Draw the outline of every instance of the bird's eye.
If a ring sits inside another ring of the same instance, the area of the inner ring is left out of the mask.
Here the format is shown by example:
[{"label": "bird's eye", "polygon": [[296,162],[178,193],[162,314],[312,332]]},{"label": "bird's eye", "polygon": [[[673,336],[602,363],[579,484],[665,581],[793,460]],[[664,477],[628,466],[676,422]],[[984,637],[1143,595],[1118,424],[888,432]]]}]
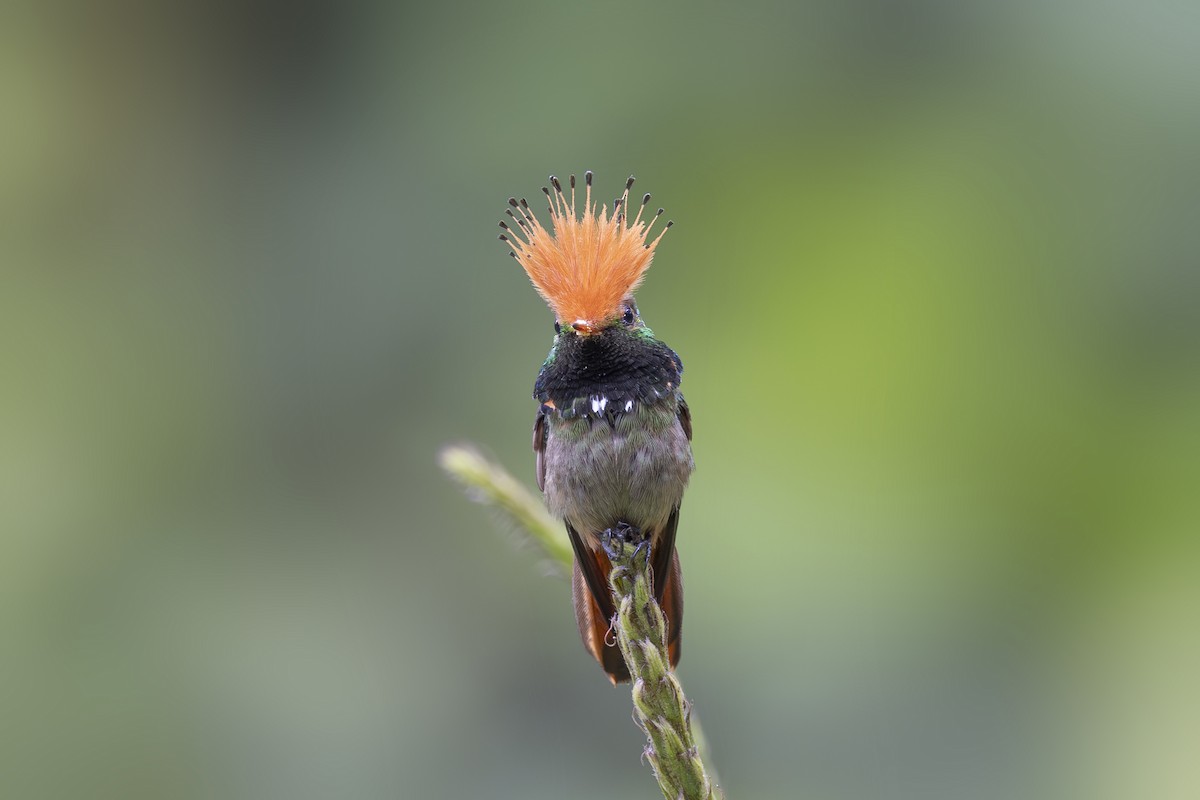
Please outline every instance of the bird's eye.
[{"label": "bird's eye", "polygon": [[555,321],[554,326],[554,330],[556,335],[561,333],[561,324],[557,321]]},{"label": "bird's eye", "polygon": [[632,325],[636,322],[637,316],[636,308],[631,304],[625,304],[622,320],[627,325]]}]

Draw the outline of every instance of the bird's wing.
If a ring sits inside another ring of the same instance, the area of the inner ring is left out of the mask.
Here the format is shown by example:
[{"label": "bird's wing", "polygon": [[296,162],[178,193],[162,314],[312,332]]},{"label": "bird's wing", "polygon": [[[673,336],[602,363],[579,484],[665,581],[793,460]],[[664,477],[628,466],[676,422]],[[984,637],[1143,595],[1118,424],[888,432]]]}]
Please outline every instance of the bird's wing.
[{"label": "bird's wing", "polygon": [[568,521],[566,527],[575,555],[576,563],[589,590],[605,620],[611,620],[615,613],[611,592],[608,582],[608,575],[612,567],[602,550],[592,550]]},{"label": "bird's wing", "polygon": [[678,406],[677,415],[682,428],[689,442],[692,440],[692,420],[689,406],[681,393],[678,397]]},{"label": "bird's wing", "polygon": [[533,426],[532,445],[536,460],[536,481],[540,491],[544,491],[546,463],[545,464],[545,454],[547,439],[546,411],[539,409]]}]

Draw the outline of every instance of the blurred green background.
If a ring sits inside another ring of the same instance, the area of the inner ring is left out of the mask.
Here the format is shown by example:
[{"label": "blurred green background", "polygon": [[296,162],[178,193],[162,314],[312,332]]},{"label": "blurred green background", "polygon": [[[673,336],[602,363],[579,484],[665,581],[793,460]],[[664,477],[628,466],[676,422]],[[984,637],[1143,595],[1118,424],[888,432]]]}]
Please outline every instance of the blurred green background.
[{"label": "blurred green background", "polygon": [[546,176],[594,169],[602,197],[632,173],[676,221],[638,298],[648,322],[684,358],[698,464],[679,530],[689,605],[681,676],[705,724],[721,779],[733,798],[1157,798],[1200,796],[1200,102],[1200,13],[1195,3],[965,2],[487,4],[117,3],[8,5],[0,32],[0,748],[2,795],[14,798],[655,798],[624,689],[612,689],[578,643],[567,589],[438,472],[435,454],[445,442],[475,441],[532,484],[532,381],[550,343],[552,318],[494,236],[508,195],[535,197]]}]

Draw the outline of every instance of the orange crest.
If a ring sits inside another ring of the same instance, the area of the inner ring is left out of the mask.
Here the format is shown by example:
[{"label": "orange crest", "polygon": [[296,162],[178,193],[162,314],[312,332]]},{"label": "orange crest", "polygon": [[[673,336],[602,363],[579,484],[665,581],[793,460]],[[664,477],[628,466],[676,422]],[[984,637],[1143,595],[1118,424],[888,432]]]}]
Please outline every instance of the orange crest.
[{"label": "orange crest", "polygon": [[556,177],[550,176],[552,188],[542,188],[549,201],[550,230],[540,224],[526,201],[510,198],[507,213],[516,224],[515,229],[504,222],[499,223],[511,236],[498,237],[513,248],[512,256],[521,264],[539,293],[551,307],[560,322],[568,324],[579,322],[594,326],[619,315],[620,303],[635,290],[650,265],[656,246],[672,223],[668,222],[653,240],[648,239],[651,226],[664,213],[661,207],[653,217],[643,220],[642,214],[651,197],[646,193],[634,218],[627,217],[629,191],[635,180],[628,178],[623,195],[615,201],[611,212],[604,206],[596,209],[591,198],[592,172],[585,172],[585,194],[582,215],[577,215],[575,201],[575,175],[569,176],[569,198]]}]

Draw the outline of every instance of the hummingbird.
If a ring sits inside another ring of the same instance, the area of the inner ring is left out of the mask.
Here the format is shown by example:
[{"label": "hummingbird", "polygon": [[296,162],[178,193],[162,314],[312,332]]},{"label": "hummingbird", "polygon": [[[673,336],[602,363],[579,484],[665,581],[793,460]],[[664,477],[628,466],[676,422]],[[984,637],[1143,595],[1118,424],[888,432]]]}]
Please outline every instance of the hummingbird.
[{"label": "hummingbird", "polygon": [[576,176],[569,176],[569,192],[553,174],[544,188],[550,227],[542,226],[526,199],[509,198],[500,237],[555,315],[553,343],[534,384],[533,397],[538,404],[533,428],[536,480],[550,511],[564,522],[574,553],[572,593],[576,621],[584,647],[599,663],[613,684],[630,680],[629,670],[610,630],[616,614],[608,580],[611,564],[600,543],[604,531],[635,527],[649,543],[652,590],[666,617],[668,650],[671,668],[680,661],[684,587],[675,542],[682,498],[693,469],[691,412],[679,388],[683,369],[681,358],[646,326],[633,296],[672,220],[652,232],[665,210],[644,214],[652,195],[645,194],[632,218],[628,205],[633,176],[611,206],[592,202],[593,172],[584,172],[583,204],[576,208]]}]

